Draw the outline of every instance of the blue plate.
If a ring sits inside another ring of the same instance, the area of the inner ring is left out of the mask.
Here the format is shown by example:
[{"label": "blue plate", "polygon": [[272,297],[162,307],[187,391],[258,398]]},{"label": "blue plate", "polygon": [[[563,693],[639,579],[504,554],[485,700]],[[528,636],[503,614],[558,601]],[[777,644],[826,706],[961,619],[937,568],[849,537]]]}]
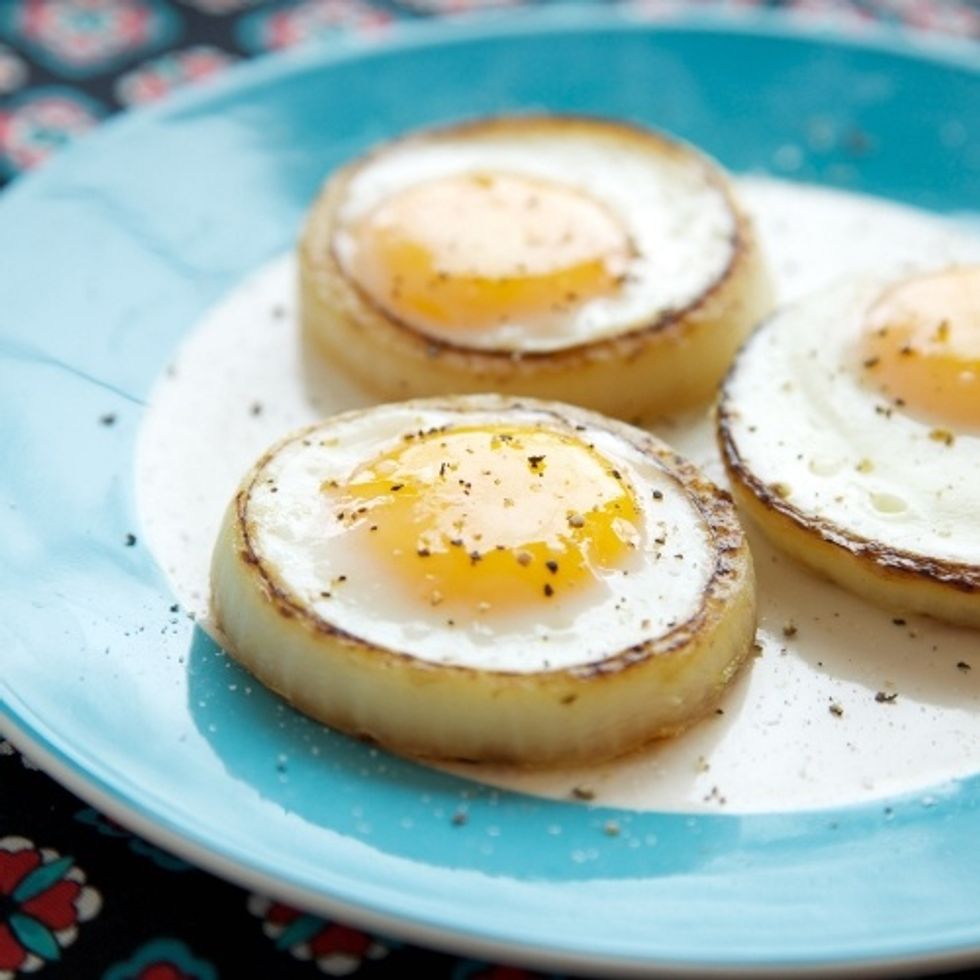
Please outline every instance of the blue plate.
[{"label": "blue plate", "polygon": [[[323,173],[380,138],[428,122],[531,107],[624,116],[672,130],[704,147],[733,169],[769,171],[859,189],[947,212],[975,208],[980,200],[980,74],[976,49],[927,47],[894,37],[828,38],[761,18],[645,23],[590,9],[568,8],[398,32],[385,43],[352,43],[256,64],[201,92],[113,123],[0,198],[0,691],[2,728],[71,788],[150,838],[230,878],[310,908],[425,943],[545,966],[620,973],[855,971],[961,965],[980,959],[980,777],[938,787],[929,797],[828,811],[746,816],[628,813],[500,793],[396,759],[319,728],[260,690],[244,697],[247,680],[194,625],[171,610],[174,599],[141,539],[132,483],[135,440],[150,387],[197,316],[252,270],[289,247]],[[826,144],[818,135],[826,124],[855,137]],[[620,823],[619,837],[602,833],[610,818]]]}]

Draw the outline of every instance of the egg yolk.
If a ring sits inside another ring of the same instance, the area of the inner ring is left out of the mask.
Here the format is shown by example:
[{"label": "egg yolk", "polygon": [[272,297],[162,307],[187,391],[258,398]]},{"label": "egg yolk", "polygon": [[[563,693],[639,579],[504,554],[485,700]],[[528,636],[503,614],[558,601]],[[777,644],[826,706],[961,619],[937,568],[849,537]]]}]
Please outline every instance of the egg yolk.
[{"label": "egg yolk", "polygon": [[619,471],[596,450],[573,436],[542,427],[501,425],[442,429],[417,434],[356,470],[344,486],[324,485],[324,491],[336,495],[334,517],[393,572],[392,578],[431,606],[446,604],[478,613],[524,607],[553,600],[597,581],[603,571],[620,565],[639,539],[640,516],[633,491]]},{"label": "egg yolk", "polygon": [[356,281],[389,314],[417,328],[444,333],[477,331],[519,320],[530,327],[598,297],[614,293],[620,287],[631,255],[631,241],[615,216],[604,205],[580,190],[539,178],[501,173],[465,173],[423,181],[391,195],[350,228],[352,250],[347,269]]},{"label": "egg yolk", "polygon": [[953,269],[911,278],[887,289],[872,306],[867,315],[860,350],[866,378],[903,409],[943,425],[980,429],[980,266]]}]

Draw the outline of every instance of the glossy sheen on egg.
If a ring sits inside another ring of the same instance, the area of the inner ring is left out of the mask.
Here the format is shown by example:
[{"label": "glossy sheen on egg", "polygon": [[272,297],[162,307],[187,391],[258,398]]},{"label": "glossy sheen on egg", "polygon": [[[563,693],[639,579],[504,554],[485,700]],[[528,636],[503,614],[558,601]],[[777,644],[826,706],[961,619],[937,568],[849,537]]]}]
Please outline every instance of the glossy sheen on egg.
[{"label": "glossy sheen on egg", "polygon": [[748,219],[738,208],[724,173],[695,150],[650,131],[620,123],[572,117],[532,116],[486,120],[420,133],[386,145],[334,173],[313,206],[300,243],[300,308],[306,340],[382,395],[391,397],[489,391],[567,400],[625,418],[651,417],[682,409],[710,399],[739,342],[770,307],[768,280]]},{"label": "glossy sheen on egg", "polygon": [[718,411],[719,441],[737,500],[781,548],[848,588],[894,610],[923,612],[957,623],[980,626],[980,323],[972,297],[980,294],[980,269],[951,269],[912,274],[895,281],[857,280],[841,283],[780,312],[754,334],[741,353],[723,387]]},{"label": "glossy sheen on egg", "polygon": [[754,586],[749,552],[728,497],[648,433],[563,405],[472,396],[386,405],[344,414],[285,439],[255,465],[231,505],[215,549],[212,570],[213,605],[229,648],[258,677],[301,709],[327,723],[411,755],[540,764],[607,757],[683,728],[710,709],[747,654],[754,635]]}]

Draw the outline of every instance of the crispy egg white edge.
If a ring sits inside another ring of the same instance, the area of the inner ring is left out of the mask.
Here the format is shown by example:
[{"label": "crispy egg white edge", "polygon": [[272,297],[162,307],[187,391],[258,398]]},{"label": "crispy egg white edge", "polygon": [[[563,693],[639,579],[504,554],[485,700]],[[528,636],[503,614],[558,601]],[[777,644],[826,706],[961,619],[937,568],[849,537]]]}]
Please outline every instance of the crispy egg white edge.
[{"label": "crispy egg white edge", "polygon": [[[893,548],[946,561],[980,564],[980,437],[945,426],[941,421],[928,422],[905,413],[862,380],[856,346],[864,313],[883,288],[886,281],[871,276],[838,282],[780,311],[755,333],[740,353],[722,391],[721,410],[744,469],[764,485],[790,491],[785,501],[801,513],[828,521],[852,534]],[[931,435],[938,428],[950,428],[955,438],[950,446]]]},{"label": "crispy egg white edge", "polygon": [[693,152],[672,153],[652,142],[641,150],[636,141],[587,130],[559,133],[549,127],[537,136],[523,127],[512,133],[467,134],[412,141],[384,149],[358,167],[346,189],[335,246],[341,267],[348,270],[352,243],[344,229],[393,194],[419,182],[460,173],[496,171],[524,174],[580,189],[611,209],[632,241],[636,253],[626,268],[626,282],[615,295],[595,298],[562,317],[561,327],[544,333],[515,322],[467,338],[467,344],[480,350],[516,346],[523,350],[551,350],[605,338],[655,320],[665,312],[687,308],[724,276],[733,254],[738,221],[721,186],[712,181],[707,163]]},{"label": "crispy egg white edge", "polygon": [[[266,460],[252,485],[246,512],[252,544],[265,569],[314,614],[373,645],[402,652],[433,662],[521,672],[556,669],[594,662],[635,644],[661,636],[697,613],[716,564],[709,529],[692,498],[663,465],[611,431],[592,427],[578,435],[585,437],[633,484],[643,523],[642,540],[621,568],[604,572],[598,583],[531,602],[522,611],[474,616],[468,622],[401,592],[372,555],[342,547],[341,537],[323,535],[340,527],[320,488],[325,479],[346,480],[354,467],[397,443],[405,433],[453,423],[530,422],[555,426],[555,416],[533,411],[481,411],[471,414],[388,404],[367,413],[351,413],[287,440]],[[652,499],[654,487],[664,494],[661,500]],[[340,586],[333,585],[341,574],[347,578]],[[666,544],[653,541],[665,532]],[[311,508],[310,499],[324,501]],[[559,431],[573,431],[558,423]]]}]

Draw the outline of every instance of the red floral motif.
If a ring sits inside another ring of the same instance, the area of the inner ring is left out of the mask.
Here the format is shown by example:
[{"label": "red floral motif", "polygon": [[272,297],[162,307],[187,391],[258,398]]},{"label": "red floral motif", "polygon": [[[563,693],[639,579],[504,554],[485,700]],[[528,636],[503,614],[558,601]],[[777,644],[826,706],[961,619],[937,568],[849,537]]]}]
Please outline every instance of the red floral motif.
[{"label": "red floral motif", "polygon": [[102,980],[218,980],[217,970],[210,962],[199,959],[182,941],[171,938],[158,938],[145,943],[126,961],[115,964],[102,975]]},{"label": "red floral motif", "polygon": [[35,56],[59,73],[84,74],[110,66],[117,60],[169,41],[174,24],[167,8],[151,0],[24,0],[16,9],[15,30],[21,41],[32,49]]},{"label": "red floral motif", "polygon": [[138,980],[186,980],[187,975],[172,964],[162,963],[158,963],[152,965],[141,971],[138,975]]},{"label": "red floral motif", "polygon": [[254,895],[249,898],[249,910],[264,920],[263,931],[275,941],[278,948],[285,950],[299,960],[313,960],[320,971],[332,976],[346,976],[357,972],[366,960],[378,959],[387,955],[389,949],[376,938],[363,932],[304,913],[287,905]]},{"label": "red floral motif", "polygon": [[260,11],[243,19],[238,30],[246,48],[257,50],[276,50],[291,47],[315,38],[328,36],[337,31],[351,30],[369,32],[385,28],[393,20],[389,13],[360,0],[297,0],[287,6],[267,11]]},{"label": "red floral motif", "polygon": [[31,972],[40,968],[45,962],[59,957],[61,949],[73,942],[77,935],[77,924],[94,916],[102,904],[97,891],[85,885],[85,875],[68,859],[53,851],[37,849],[30,841],[19,837],[0,838],[0,980],[11,978],[19,971]]},{"label": "red floral motif", "polygon": [[11,101],[8,108],[0,108],[0,174],[5,168],[16,172],[29,169],[42,163],[55,151],[96,125],[99,120],[99,111],[89,99],[58,88],[26,90],[22,96]]},{"label": "red floral motif", "polygon": [[233,60],[232,56],[216,48],[202,45],[172,52],[160,58],[146,62],[134,70],[119,77],[116,83],[116,94],[120,101],[127,105],[142,104],[164,97],[180,86],[210,78],[228,66]]}]

